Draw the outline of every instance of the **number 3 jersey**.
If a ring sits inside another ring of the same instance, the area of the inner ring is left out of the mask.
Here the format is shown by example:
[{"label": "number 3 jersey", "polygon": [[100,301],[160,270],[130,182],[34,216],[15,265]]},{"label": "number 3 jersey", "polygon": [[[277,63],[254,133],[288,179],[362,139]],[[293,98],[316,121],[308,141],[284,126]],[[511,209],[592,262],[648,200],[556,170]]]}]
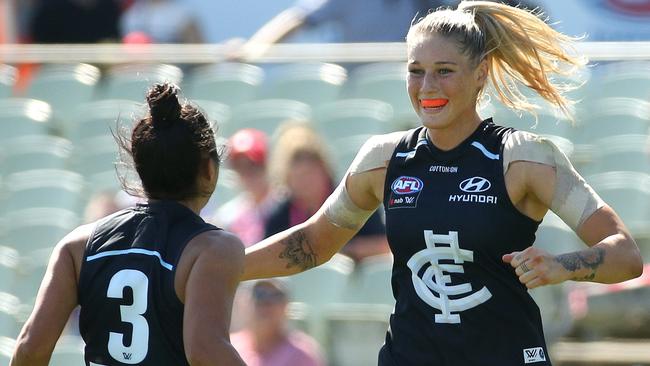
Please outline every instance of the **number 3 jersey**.
[{"label": "number 3 jersey", "polygon": [[392,287],[396,301],[385,343],[380,352],[379,365],[439,366],[482,365],[488,366],[549,365],[539,310],[511,266],[501,261],[504,254],[522,250],[533,244],[538,223],[518,211],[511,202],[506,190],[502,161],[503,143],[513,129],[497,126],[489,120],[482,122],[476,131],[457,147],[448,151],[439,150],[428,140],[426,128],[420,127],[405,134],[397,145],[388,164],[384,192],[387,236],[394,256]]},{"label": "number 3 jersey", "polygon": [[120,211],[99,221],[89,239],[81,267],[78,290],[78,296],[81,307],[79,323],[80,332],[85,342],[85,359],[88,365],[187,365],[183,344],[183,305],[176,295],[174,281],[177,263],[187,243],[198,234],[210,230],[218,230],[215,226],[206,223],[190,209],[174,201],[156,201]]}]

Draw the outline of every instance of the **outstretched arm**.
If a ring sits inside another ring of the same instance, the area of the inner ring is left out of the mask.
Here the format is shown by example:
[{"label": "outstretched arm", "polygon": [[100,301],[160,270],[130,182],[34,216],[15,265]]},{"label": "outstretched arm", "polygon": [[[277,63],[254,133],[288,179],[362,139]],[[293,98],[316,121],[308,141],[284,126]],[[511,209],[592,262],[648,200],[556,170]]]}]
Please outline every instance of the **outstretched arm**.
[{"label": "outstretched arm", "polygon": [[342,185],[335,191],[317,213],[304,223],[272,236],[246,250],[245,269],[242,280],[290,275],[304,271],[326,262],[346,243],[352,238],[367,219],[372,214],[379,204],[385,170],[381,169],[348,176],[346,182],[348,187],[344,190]]},{"label": "outstretched arm", "polygon": [[245,270],[242,280],[246,280],[290,275],[304,271],[326,262],[346,243],[355,235],[356,230],[340,228],[329,222],[322,209],[304,223],[274,235],[251,247],[246,250]]},{"label": "outstretched arm", "polygon": [[52,254],[43,280],[37,296],[34,309],[19,335],[10,365],[15,366],[32,366],[47,365],[61,333],[72,311],[78,303],[77,294],[78,267],[91,227],[87,225],[79,228],[70,233],[57,244]]},{"label": "outstretched arm", "polygon": [[308,13],[297,7],[292,7],[282,12],[261,27],[243,46],[243,56],[254,58],[263,55],[271,45],[278,43],[285,39],[299,28],[304,22]]}]

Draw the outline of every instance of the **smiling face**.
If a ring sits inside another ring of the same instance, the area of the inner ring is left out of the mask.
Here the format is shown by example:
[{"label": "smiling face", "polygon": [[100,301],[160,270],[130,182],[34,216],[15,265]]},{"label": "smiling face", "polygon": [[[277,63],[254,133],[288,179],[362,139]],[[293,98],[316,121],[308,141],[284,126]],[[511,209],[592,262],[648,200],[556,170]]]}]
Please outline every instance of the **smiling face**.
[{"label": "smiling face", "polygon": [[476,109],[477,96],[485,82],[487,74],[487,63],[483,61],[476,65],[466,56],[461,53],[457,45],[452,39],[433,34],[420,34],[410,38],[408,46],[408,65],[407,88],[411,102],[423,125],[431,131],[440,131],[460,127],[460,125],[474,125],[480,121]]}]

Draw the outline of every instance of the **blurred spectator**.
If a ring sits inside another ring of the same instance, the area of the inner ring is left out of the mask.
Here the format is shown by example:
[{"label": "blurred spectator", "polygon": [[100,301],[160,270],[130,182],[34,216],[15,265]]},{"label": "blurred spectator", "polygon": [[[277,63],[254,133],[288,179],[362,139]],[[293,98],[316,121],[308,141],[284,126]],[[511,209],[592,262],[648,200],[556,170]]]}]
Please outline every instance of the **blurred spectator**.
[{"label": "blurred spectator", "polygon": [[[298,0],[293,6],[286,9],[262,26],[246,43],[243,52],[247,57],[257,57],[264,53],[269,45],[284,42],[319,42],[338,43],[361,42],[404,42],[407,31],[413,21],[427,14],[429,10],[444,6],[456,6],[460,0],[358,0],[354,1],[344,0]],[[505,0],[500,2],[511,4],[520,4],[525,7],[534,7],[532,1]]]},{"label": "blurred spectator", "polygon": [[92,43],[110,41],[114,42],[119,39],[118,24],[123,0],[40,0],[34,5],[30,28],[31,40],[35,43]]},{"label": "blurred spectator", "polygon": [[282,12],[266,24],[251,38],[251,42],[258,42],[264,44],[271,44],[284,41],[290,36],[300,39],[300,33],[314,28],[325,27],[331,30],[330,36],[319,40],[325,42],[402,42],[408,30],[410,22],[418,12],[425,12],[431,7],[436,7],[440,5],[440,1],[409,0],[359,0],[355,1],[341,0],[299,0],[291,7]]},{"label": "blurred spectator", "polygon": [[15,19],[19,13],[16,9],[12,1],[0,1],[0,44],[5,43],[15,43],[15,34],[16,28]]},{"label": "blurred spectator", "polygon": [[242,330],[231,335],[231,343],[237,350],[242,358],[248,366],[284,366],[288,365],[305,366],[321,366],[325,364],[322,358],[320,348],[314,339],[300,331],[290,329],[288,325],[287,308],[289,298],[287,290],[280,280],[274,279],[257,281],[253,286],[251,292],[253,307],[249,325]]},{"label": "blurred spectator", "polygon": [[84,213],[84,223],[90,223],[120,210],[128,206],[121,203],[116,192],[110,191],[102,191],[93,195],[86,206]]},{"label": "blurred spectator", "polygon": [[[271,1],[247,0],[228,1],[225,7],[225,1],[182,0],[195,11],[198,20],[205,39],[205,43],[220,43],[235,38],[246,39],[253,35],[257,29],[267,22],[283,10],[291,6],[295,0],[275,0]],[[218,14],[218,21],[215,21],[215,14]]]},{"label": "blurred spectator", "polygon": [[571,36],[581,36],[586,35],[586,41],[594,42],[609,41],[650,41],[650,1],[646,0],[577,0],[567,1],[545,0],[536,0],[546,11],[555,28],[564,33]]},{"label": "blurred spectator", "polygon": [[[270,215],[266,224],[265,233],[267,237],[301,223],[305,221],[316,212],[335,188],[332,171],[329,164],[324,142],[307,124],[290,123],[282,126],[275,144],[271,164],[271,174],[280,185],[287,189],[287,196],[275,209]],[[341,252],[352,257],[356,262],[367,256],[390,252],[385,235],[385,228],[378,210],[369,219],[353,239],[343,248]]]},{"label": "blurred spectator", "polygon": [[243,192],[219,208],[212,221],[217,225],[237,235],[246,246],[253,244],[264,238],[264,228],[266,220],[270,212],[278,204],[278,197],[273,193],[267,174],[267,137],[262,131],[251,129],[243,129],[234,134],[228,141],[229,155],[228,165],[238,176]]},{"label": "blurred spectator", "polygon": [[191,8],[178,1],[172,0],[136,0],[134,4],[125,12],[120,21],[120,29],[122,37],[128,38],[130,34],[135,33],[148,35],[152,43],[202,43],[203,39],[195,17]]}]

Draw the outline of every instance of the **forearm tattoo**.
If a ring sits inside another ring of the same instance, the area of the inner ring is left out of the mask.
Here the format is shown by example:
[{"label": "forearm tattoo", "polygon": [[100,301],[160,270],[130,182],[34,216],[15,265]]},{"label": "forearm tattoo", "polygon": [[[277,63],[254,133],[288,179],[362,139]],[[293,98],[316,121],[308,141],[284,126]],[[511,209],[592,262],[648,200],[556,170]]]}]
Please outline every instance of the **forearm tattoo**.
[{"label": "forearm tattoo", "polygon": [[567,270],[573,272],[582,269],[588,269],[592,271],[583,277],[574,277],[573,280],[580,281],[590,281],[595,278],[597,270],[604,261],[605,253],[605,249],[594,247],[587,251],[583,252],[576,252],[559,255],[555,259]]},{"label": "forearm tattoo", "polygon": [[299,230],[291,234],[290,234],[288,238],[282,241],[285,246],[284,250],[280,253],[279,258],[287,260],[286,268],[290,268],[296,266],[300,267],[302,271],[315,267],[317,262],[317,256],[313,249],[309,243],[303,230]]}]

